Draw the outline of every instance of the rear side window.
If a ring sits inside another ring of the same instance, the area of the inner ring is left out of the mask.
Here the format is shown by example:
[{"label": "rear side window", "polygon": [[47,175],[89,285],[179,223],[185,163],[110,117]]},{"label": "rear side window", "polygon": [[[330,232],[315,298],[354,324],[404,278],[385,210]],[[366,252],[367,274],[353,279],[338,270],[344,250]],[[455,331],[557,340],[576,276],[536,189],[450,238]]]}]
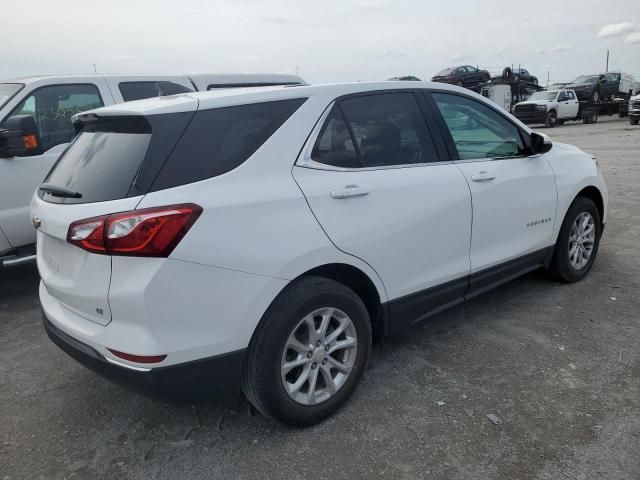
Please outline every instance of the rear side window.
[{"label": "rear side window", "polygon": [[243,105],[198,111],[155,181],[150,190],[154,191],[186,184],[214,177],[230,171],[243,163],[270,138],[291,115],[303,104],[306,99],[285,100]]},{"label": "rear side window", "polygon": [[192,92],[192,89],[176,83],[168,81],[146,81],[142,82],[123,82],[119,83],[119,89],[125,102],[149,98]]},{"label": "rear side window", "polygon": [[360,168],[360,163],[353,139],[338,105],[336,103],[332,108],[322,128],[312,151],[311,158],[316,162],[336,167],[345,168]]},{"label": "rear side window", "polygon": [[432,162],[437,160],[435,148],[424,118],[413,93],[394,93],[359,96],[340,101],[338,106],[334,106],[322,129],[312,152],[312,159],[320,163],[347,168],[365,168],[385,166],[393,166]]}]

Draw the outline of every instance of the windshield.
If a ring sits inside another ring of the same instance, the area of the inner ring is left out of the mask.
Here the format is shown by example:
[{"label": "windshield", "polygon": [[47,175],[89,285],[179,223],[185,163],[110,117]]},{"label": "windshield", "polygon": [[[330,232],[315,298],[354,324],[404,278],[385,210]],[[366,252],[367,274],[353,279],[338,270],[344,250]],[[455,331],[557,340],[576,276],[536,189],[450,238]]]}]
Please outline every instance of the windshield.
[{"label": "windshield", "polygon": [[558,92],[556,91],[546,91],[544,92],[537,92],[531,95],[528,100],[540,100],[551,101],[555,99]]},{"label": "windshield", "polygon": [[435,76],[446,76],[453,72],[456,69],[452,68],[446,68],[437,73]]},{"label": "windshield", "polygon": [[576,84],[583,83],[595,83],[599,80],[599,75],[584,75],[577,77],[572,83]]},{"label": "windshield", "polygon": [[24,87],[24,84],[14,83],[0,83],[0,109],[17,93]]}]

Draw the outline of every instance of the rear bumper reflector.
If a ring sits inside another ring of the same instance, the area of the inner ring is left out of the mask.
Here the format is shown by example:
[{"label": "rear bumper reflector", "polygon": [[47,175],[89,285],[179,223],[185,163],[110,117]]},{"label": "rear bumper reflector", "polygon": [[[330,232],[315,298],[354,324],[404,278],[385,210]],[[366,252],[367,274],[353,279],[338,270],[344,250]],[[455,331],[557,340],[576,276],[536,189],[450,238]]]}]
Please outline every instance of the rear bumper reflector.
[{"label": "rear bumper reflector", "polygon": [[147,356],[137,355],[126,353],[111,349],[108,349],[112,354],[119,358],[129,361],[137,363],[146,364],[159,363],[163,361],[168,355],[157,355]]}]

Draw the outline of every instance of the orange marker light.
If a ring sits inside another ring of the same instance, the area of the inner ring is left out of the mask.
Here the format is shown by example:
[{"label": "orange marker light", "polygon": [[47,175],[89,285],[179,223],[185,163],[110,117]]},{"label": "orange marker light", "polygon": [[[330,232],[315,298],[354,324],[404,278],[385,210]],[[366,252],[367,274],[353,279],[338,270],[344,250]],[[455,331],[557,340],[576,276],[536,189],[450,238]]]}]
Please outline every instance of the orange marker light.
[{"label": "orange marker light", "polygon": [[35,135],[25,135],[27,136],[23,136],[24,147],[27,149],[31,149],[39,147],[38,146],[38,144],[37,139]]}]

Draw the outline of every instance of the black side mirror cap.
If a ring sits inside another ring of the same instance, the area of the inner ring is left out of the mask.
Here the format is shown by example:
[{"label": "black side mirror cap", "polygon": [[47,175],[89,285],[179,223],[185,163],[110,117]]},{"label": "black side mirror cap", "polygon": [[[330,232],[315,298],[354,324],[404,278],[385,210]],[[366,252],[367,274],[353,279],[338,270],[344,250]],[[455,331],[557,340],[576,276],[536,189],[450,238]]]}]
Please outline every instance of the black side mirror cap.
[{"label": "black side mirror cap", "polygon": [[530,150],[533,155],[542,154],[550,151],[553,145],[551,141],[548,136],[536,132],[532,132],[530,137],[531,141],[531,145]]},{"label": "black side mirror cap", "polygon": [[6,158],[16,156],[31,156],[43,154],[44,152],[39,131],[34,118],[29,115],[19,115],[8,118],[5,124],[5,129],[0,130],[0,158]]}]

